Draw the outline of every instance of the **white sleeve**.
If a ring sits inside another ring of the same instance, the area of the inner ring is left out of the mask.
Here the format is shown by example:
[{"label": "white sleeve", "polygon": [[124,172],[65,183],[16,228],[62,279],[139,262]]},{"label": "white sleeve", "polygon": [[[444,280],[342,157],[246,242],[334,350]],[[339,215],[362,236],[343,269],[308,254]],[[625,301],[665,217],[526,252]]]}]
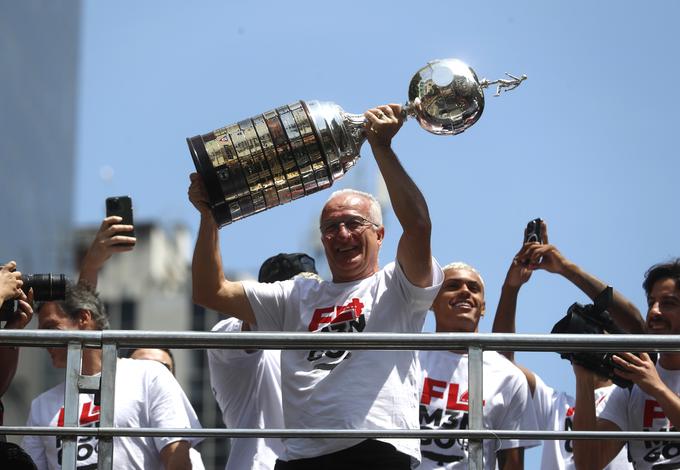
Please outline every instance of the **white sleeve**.
[{"label": "white sleeve", "polygon": [[[233,360],[246,358],[252,355],[254,353],[241,349],[222,349],[212,348],[206,350],[209,362],[215,365],[226,364]],[[217,323],[211,330],[211,332],[228,333],[242,331],[242,321],[236,318],[231,317]]]},{"label": "white sleeve", "polygon": [[537,427],[538,430],[553,430],[552,427],[551,418],[553,414],[553,409],[555,401],[555,390],[547,386],[538,375],[534,373],[536,383],[532,402],[535,411]]},{"label": "white sleeve", "polygon": [[598,418],[607,420],[618,426],[619,430],[624,431],[628,431],[628,402],[630,395],[630,390],[619,387],[616,387],[609,396],[598,414]]},{"label": "white sleeve", "polygon": [[189,451],[189,455],[192,467],[192,470],[205,470],[205,468],[201,455],[197,450],[192,447]]},{"label": "white sleeve", "polygon": [[285,311],[287,300],[295,285],[296,279],[289,280],[271,283],[260,283],[253,281],[243,281],[242,284],[247,297],[255,316],[258,331],[284,331]]},{"label": "white sleeve", "polygon": [[[148,382],[147,397],[147,402],[150,426],[160,428],[201,428],[197,416],[184,392],[179,384],[169,371],[159,363],[152,361],[146,361],[152,369],[148,371],[145,378]],[[167,437],[154,437],[154,442],[159,453],[168,444],[181,440],[187,440],[192,447],[203,439],[197,438]]]},{"label": "white sleeve", "polygon": [[[513,380],[514,383],[509,395],[509,401],[498,429],[509,430],[535,430],[537,427],[536,415],[534,407],[532,403],[529,388],[525,377],[522,373]],[[527,448],[539,445],[540,441],[528,440],[509,439],[507,440],[502,440],[499,449],[507,449],[519,447]]]},{"label": "white sleeve", "polygon": [[[42,438],[40,436],[32,435],[27,435],[22,438],[21,446],[32,459],[36,465],[38,470],[47,470],[48,468],[47,459]],[[26,426],[44,426],[46,423],[39,423],[34,415],[36,412],[35,401],[31,406],[29,415]]]},{"label": "white sleeve", "polygon": [[[432,274],[433,278],[432,285],[425,288],[413,285],[406,276],[398,262],[394,262],[394,268],[388,276],[387,282],[394,282],[398,288],[403,299],[407,302],[412,305],[412,310],[417,311],[428,310],[441,287],[444,277],[442,269],[434,257],[432,259]],[[385,269],[388,269],[392,266],[388,265]]]}]

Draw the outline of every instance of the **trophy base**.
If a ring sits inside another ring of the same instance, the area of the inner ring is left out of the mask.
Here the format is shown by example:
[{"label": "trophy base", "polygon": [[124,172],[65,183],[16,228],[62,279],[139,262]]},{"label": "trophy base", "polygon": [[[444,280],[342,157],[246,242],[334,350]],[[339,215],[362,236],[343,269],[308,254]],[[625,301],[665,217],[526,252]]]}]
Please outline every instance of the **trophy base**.
[{"label": "trophy base", "polygon": [[224,198],[220,189],[221,185],[215,169],[212,164],[200,135],[186,139],[195,168],[204,180],[204,185],[208,194],[212,214],[219,227],[229,224],[233,221],[230,209]]}]

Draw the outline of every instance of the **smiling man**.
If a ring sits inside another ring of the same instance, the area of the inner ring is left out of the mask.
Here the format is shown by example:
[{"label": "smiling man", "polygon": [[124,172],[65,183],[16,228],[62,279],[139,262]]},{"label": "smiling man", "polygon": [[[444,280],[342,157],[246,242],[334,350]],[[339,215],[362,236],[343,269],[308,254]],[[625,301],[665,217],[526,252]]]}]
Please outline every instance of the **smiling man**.
[{"label": "smiling man", "polygon": [[[420,407],[420,419],[421,429],[468,429],[468,355],[461,351],[420,351],[419,355],[422,371],[422,381]],[[485,428],[506,430],[535,429],[536,423],[534,410],[531,405],[529,387],[522,372],[507,359],[495,351],[483,351],[483,419]],[[479,322],[485,311],[484,283],[479,273],[471,266],[458,262],[444,266],[444,282],[432,306],[436,321],[436,332],[477,333]],[[419,469],[468,469],[468,439],[421,439],[421,449],[423,460]],[[514,470],[523,468],[523,447],[530,447],[538,443],[507,439],[503,440],[483,440],[484,469]]]},{"label": "smiling man", "polygon": [[[579,411],[575,416],[574,430],[623,431],[648,431],[653,432],[676,431],[680,423],[680,352],[661,352],[656,366],[646,353],[635,354],[623,353],[613,357],[622,370],[614,370],[618,375],[631,381],[635,384],[631,390],[617,388],[611,395],[602,412],[596,418],[593,397],[594,378],[592,373],[581,367],[574,366],[577,386],[576,406]],[[653,266],[646,274],[643,285],[647,297],[648,309],[646,325],[648,334],[680,335],[680,258],[668,262]],[[670,469],[680,468],[680,447],[677,442],[654,440],[632,440],[628,442],[629,457],[636,469]],[[579,469],[603,468],[623,446],[624,441],[606,440],[589,441],[577,440],[573,444],[574,458]]]},{"label": "smiling man", "polygon": [[[188,197],[202,215],[193,261],[193,295],[197,303],[243,320],[259,331],[338,332],[420,332],[428,309],[438,290],[442,278],[441,270],[431,256],[430,239],[431,228],[427,205],[420,191],[405,171],[391,148],[392,139],[402,125],[400,105],[384,105],[366,112],[368,141],[386,184],[395,214],[403,230],[394,262],[380,269],[377,258],[385,235],[379,203],[370,194],[349,190],[333,193],[320,214],[320,233],[332,278],[330,282],[301,278],[268,284],[249,282],[233,282],[225,279],[219,249],[218,230],[209,208],[205,190],[198,175],[193,175]],[[387,351],[283,350],[281,358],[281,374],[284,421],[287,428],[375,429],[418,428],[417,363],[414,351]],[[285,438],[287,460],[278,460],[275,469],[408,469],[420,459],[418,439],[363,439]]]}]

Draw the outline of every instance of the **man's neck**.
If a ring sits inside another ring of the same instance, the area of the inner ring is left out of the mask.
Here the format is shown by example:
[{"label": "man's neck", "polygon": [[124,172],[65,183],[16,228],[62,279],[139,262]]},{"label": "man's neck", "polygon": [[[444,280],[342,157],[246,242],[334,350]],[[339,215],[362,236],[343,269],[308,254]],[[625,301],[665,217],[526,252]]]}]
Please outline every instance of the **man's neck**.
[{"label": "man's neck", "polygon": [[102,353],[101,349],[84,348],[82,352],[82,357],[81,374],[90,376],[98,374],[101,372],[102,364]]},{"label": "man's neck", "polygon": [[659,363],[664,369],[671,370],[680,370],[680,353],[676,352],[663,352],[665,353],[660,353],[659,358]]},{"label": "man's neck", "polygon": [[612,385],[613,382],[610,380],[602,377],[596,374],[595,373],[594,380],[594,385],[595,389],[603,388]]}]

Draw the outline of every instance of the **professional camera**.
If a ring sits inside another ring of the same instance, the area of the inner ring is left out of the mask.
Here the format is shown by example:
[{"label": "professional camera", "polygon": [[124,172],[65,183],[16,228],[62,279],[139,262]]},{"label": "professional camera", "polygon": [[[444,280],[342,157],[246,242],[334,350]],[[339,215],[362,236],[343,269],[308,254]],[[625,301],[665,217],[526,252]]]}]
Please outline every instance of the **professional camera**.
[{"label": "professional camera", "polygon": [[[622,329],[612,320],[610,315],[606,310],[611,302],[613,295],[613,289],[609,286],[596,297],[593,304],[583,305],[579,303],[575,303],[570,306],[565,317],[558,321],[554,326],[551,333],[579,334],[627,334],[628,332]],[[561,352],[560,356],[575,364],[582,366],[613,382],[620,387],[627,388],[632,387],[632,382],[615,374],[614,369],[622,369],[613,361],[612,356],[616,353],[608,352]]]},{"label": "professional camera", "polygon": [[[23,284],[22,289],[26,294],[32,287],[34,301],[42,301],[65,300],[66,276],[63,274],[53,274],[42,274],[22,275]],[[7,321],[12,315],[16,308],[15,302],[11,301],[6,301],[0,308],[0,321]]]}]

